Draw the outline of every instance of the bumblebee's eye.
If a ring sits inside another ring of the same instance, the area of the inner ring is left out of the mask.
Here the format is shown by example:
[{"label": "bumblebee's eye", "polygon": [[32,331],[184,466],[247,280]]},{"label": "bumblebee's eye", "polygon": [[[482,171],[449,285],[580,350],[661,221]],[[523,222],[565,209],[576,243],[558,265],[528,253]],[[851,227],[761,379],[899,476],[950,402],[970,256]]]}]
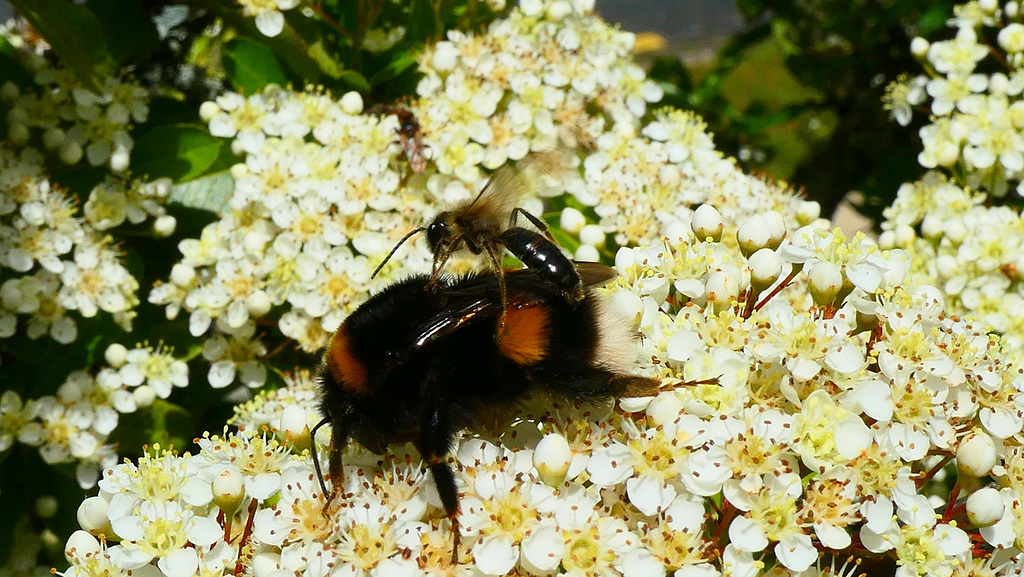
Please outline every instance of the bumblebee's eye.
[{"label": "bumblebee's eye", "polygon": [[441,212],[427,228],[426,234],[429,246],[432,252],[436,253],[439,246],[445,243],[448,236],[448,227],[446,223],[449,212]]}]

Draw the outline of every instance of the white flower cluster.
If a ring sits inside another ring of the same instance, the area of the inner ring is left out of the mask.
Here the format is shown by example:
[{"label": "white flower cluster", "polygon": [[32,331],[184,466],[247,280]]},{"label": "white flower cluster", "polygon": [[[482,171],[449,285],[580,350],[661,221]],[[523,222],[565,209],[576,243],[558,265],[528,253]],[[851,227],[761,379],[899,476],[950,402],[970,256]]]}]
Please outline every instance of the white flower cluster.
[{"label": "white flower cluster", "polygon": [[635,36],[612,27],[592,15],[593,2],[526,2],[506,18],[493,22],[484,35],[449,31],[448,39],[428,48],[420,59],[420,71],[425,75],[416,88],[420,99],[413,107],[422,129],[424,142],[435,153],[433,159],[439,172],[469,182],[476,180],[480,168],[495,169],[510,160],[519,160],[532,150],[590,144],[611,126],[635,127],[650,103],[661,99],[662,91],[629,56]]},{"label": "white flower cluster", "polygon": [[951,313],[969,315],[1003,336],[1003,343],[1016,358],[1024,360],[1024,285],[1021,281],[1024,223],[1018,210],[999,205],[1009,190],[1024,193],[1021,183],[1024,169],[1024,28],[1020,22],[1019,2],[982,1],[959,4],[949,25],[957,30],[954,39],[930,43],[918,37],[911,48],[923,61],[928,74],[902,79],[889,95],[898,121],[909,122],[912,104],[929,106],[930,123],[920,130],[924,148],[918,158],[921,165],[930,169],[921,180],[902,185],[892,206],[885,209],[880,242],[885,248],[903,248],[911,254],[913,282],[938,286]]},{"label": "white flower cluster", "polygon": [[23,324],[28,338],[37,339],[46,335],[62,344],[73,342],[78,334],[77,323],[69,313],[73,311],[86,318],[95,317],[101,310],[112,315],[115,321],[126,329],[130,328],[137,303],[138,282],[121,263],[119,254],[109,237],[100,234],[79,216],[74,201],[62,191],[54,188],[43,175],[42,157],[33,148],[27,148],[18,153],[0,146],[0,270],[5,278],[0,286],[0,338],[9,338],[16,334],[19,323]]},{"label": "white flower cluster", "polygon": [[912,274],[918,281],[931,283],[940,288],[950,310],[973,317],[1003,336],[1004,344],[1015,358],[1024,359],[1024,284],[1020,271],[1024,271],[1024,220],[1018,212],[1008,207],[985,206],[986,196],[961,187],[933,170],[919,181],[902,185],[893,205],[886,209],[881,242],[887,246],[898,246],[910,251],[914,265]]},{"label": "white flower cluster", "polygon": [[15,441],[38,448],[45,463],[53,465],[76,462],[76,479],[83,488],[95,487],[100,470],[117,462],[115,446],[106,441],[119,423],[119,414],[132,412],[152,404],[157,397],[168,398],[172,386],[183,387],[188,383],[187,365],[159,347],[140,346],[131,350],[118,343],[107,347],[105,355],[108,365],[94,375],[82,370],[71,371],[56,393],[25,401],[15,392],[9,389],[0,396],[0,453],[8,450]]},{"label": "white flower cluster", "polygon": [[788,223],[806,224],[818,217],[819,207],[765,182],[745,175],[715,150],[705,124],[690,112],[662,111],[646,127],[639,126],[649,104],[661,99],[662,91],[630,57],[634,35],[613,28],[592,15],[593,2],[525,2],[506,19],[494,22],[484,35],[453,32],[422,55],[420,69],[425,75],[418,87],[419,100],[411,105],[438,172],[470,183],[478,178],[480,168],[493,169],[536,150],[566,146],[584,150],[581,178],[568,179],[550,193],[569,192],[577,203],[561,214],[562,227],[582,242],[575,258],[596,261],[610,234],[617,245],[650,244],[675,226],[689,221],[690,207],[705,202],[716,204],[733,224],[750,215],[770,210],[782,211]]},{"label": "white flower cluster", "polygon": [[903,76],[887,93],[887,105],[901,124],[908,125],[915,105],[928,105],[929,123],[919,131],[924,147],[917,159],[925,168],[961,169],[966,173],[965,185],[1002,198],[1011,188],[1024,195],[1024,114],[1024,26],[1019,22],[1020,4],[1015,1],[980,0],[963,3],[955,8],[955,17],[948,23],[957,30],[954,38],[930,43],[922,38],[915,38],[911,47],[913,53],[921,59],[928,73],[913,77]]},{"label": "white flower cluster", "polygon": [[[345,316],[369,294],[372,270],[402,235],[419,224],[436,200],[419,179],[415,185],[400,166],[396,116],[363,115],[360,95],[351,92],[338,101],[318,92],[295,93],[273,88],[249,97],[228,93],[202,107],[213,135],[233,138],[232,147],[246,159],[231,170],[236,187],[220,219],[204,229],[200,238],[181,241],[182,260],[174,266],[169,281],[152,289],[149,302],[166,305],[167,316],[174,319],[183,307],[189,314],[189,330],[195,337],[211,333],[202,350],[210,364],[209,383],[222,388],[237,380],[255,388],[266,381],[266,369],[261,360],[267,351],[256,331],[256,321],[276,307],[286,307],[276,323],[282,333],[310,352],[319,349]],[[407,246],[411,270],[425,270],[431,258],[419,242]]]},{"label": "white flower cluster", "polygon": [[[393,447],[383,459],[352,443],[345,450],[344,495],[323,514],[325,502],[308,452],[310,426],[318,420],[315,385],[306,372],[296,374],[285,389],[261,395],[235,412],[240,432],[201,440],[198,456],[166,454],[109,469],[101,482],[101,495],[83,502],[82,529],[107,536],[106,544],[81,531],[68,542],[69,575],[92,574],[96,567],[168,575],[250,573],[256,576],[395,575],[756,575],[773,565],[772,575],[821,575],[833,551],[892,559],[899,575],[953,575],[966,566],[994,576],[1011,575],[1022,567],[1024,512],[1024,373],[1001,353],[999,340],[957,317],[947,317],[937,289],[904,286],[908,263],[903,251],[883,252],[863,236],[847,241],[838,232],[812,226],[787,233],[780,214],[770,212],[742,223],[728,243],[717,210],[699,207],[687,231],[655,248],[621,249],[616,260],[620,277],[609,298],[634,319],[643,335],[637,356],[665,385],[658,397],[620,401],[621,409],[521,406],[509,425],[462,438],[452,458],[460,494],[460,566],[451,567],[451,530],[429,476],[409,447]],[[955,459],[959,488],[989,477],[1000,483],[961,502],[950,500],[949,488],[930,481]],[[322,430],[315,450],[326,460],[329,431]]]},{"label": "white flower cluster", "polygon": [[126,222],[136,226],[154,217],[153,230],[156,235],[162,237],[170,236],[176,228],[176,219],[168,214],[164,205],[171,191],[172,181],[166,177],[151,181],[137,180],[127,183],[122,179],[108,177],[105,181],[93,187],[83,208],[85,219],[97,230],[107,230],[120,226]]},{"label": "white flower cluster", "polygon": [[9,141],[15,145],[40,144],[45,150],[55,152],[64,163],[75,165],[84,157],[91,166],[107,165],[114,173],[120,173],[128,168],[134,142],[130,134],[133,123],[145,123],[149,113],[149,93],[136,83],[108,77],[99,93],[89,90],[78,81],[70,68],[53,68],[43,56],[26,52],[23,55],[25,65],[33,75],[38,90],[22,92],[14,83],[7,82],[0,89],[0,99],[9,107],[6,114]]}]

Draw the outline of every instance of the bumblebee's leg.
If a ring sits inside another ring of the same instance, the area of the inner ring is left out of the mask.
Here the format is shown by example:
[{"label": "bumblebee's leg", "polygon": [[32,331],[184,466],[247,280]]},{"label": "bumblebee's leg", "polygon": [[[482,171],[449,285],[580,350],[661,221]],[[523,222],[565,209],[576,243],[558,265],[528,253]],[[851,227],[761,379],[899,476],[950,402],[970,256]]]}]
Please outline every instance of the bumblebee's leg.
[{"label": "bumblebee's leg", "polygon": [[342,452],[348,441],[348,433],[343,423],[335,422],[332,426],[332,435],[328,466],[328,472],[332,485],[330,492],[326,496],[323,512],[325,516],[329,515],[330,505],[338,495],[342,492],[344,480],[343,464],[342,459]]},{"label": "bumblebee's leg", "polygon": [[315,439],[316,432],[326,423],[330,422],[330,417],[325,417],[314,426],[310,433],[311,453],[316,473],[322,492],[327,504],[329,504],[329,500],[327,500],[328,491],[323,477]]},{"label": "bumblebee's leg", "polygon": [[423,458],[429,465],[439,495],[452,528],[453,540],[452,563],[457,565],[460,540],[460,530],[458,522],[458,489],[453,471],[446,459],[456,432],[449,414],[437,404],[432,411],[427,414],[421,429],[420,436],[416,444]]},{"label": "bumblebee's leg", "polygon": [[717,384],[720,380],[716,377],[693,381],[685,381],[672,386],[662,387],[662,382],[658,379],[629,375],[615,375],[607,382],[612,396],[629,398],[654,396],[663,390],[670,390],[682,386],[691,386]]},{"label": "bumblebee's leg", "polygon": [[557,245],[557,243],[551,234],[546,224],[539,218],[522,208],[516,207],[511,211],[510,215],[509,228],[514,227],[520,214],[524,216],[528,220],[549,240],[553,243]]}]

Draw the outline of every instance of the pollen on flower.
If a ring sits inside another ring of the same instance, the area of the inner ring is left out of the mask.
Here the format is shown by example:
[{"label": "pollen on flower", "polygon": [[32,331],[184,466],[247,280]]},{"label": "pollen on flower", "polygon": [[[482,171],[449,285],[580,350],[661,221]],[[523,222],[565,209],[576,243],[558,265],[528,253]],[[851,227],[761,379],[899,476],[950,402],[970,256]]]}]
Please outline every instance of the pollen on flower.
[{"label": "pollen on flower", "polygon": [[663,521],[656,525],[646,525],[641,534],[641,539],[646,546],[670,571],[693,565],[708,563],[711,544],[703,539],[700,533],[686,530],[674,530]]}]

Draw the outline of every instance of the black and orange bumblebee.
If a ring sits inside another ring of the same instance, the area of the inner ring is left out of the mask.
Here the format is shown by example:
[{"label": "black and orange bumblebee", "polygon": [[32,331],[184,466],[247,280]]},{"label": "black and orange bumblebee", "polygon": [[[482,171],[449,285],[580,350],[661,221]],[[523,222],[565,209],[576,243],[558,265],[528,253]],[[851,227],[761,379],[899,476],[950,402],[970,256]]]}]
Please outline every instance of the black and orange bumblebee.
[{"label": "black and orange bumblebee", "polygon": [[[585,292],[583,283],[573,262],[563,253],[550,234],[545,223],[517,205],[524,195],[534,188],[541,173],[551,174],[565,170],[566,154],[560,151],[534,152],[516,166],[505,165],[495,171],[472,201],[441,212],[427,226],[414,229],[401,239],[376,268],[372,276],[377,274],[405,241],[417,233],[426,231],[427,243],[433,255],[432,279],[435,284],[450,257],[464,247],[474,254],[485,253],[498,280],[502,302],[506,302],[502,260],[504,247],[540,278],[561,292],[564,298],[573,306],[583,300]],[[532,223],[538,231],[517,226],[517,221],[520,216]]]},{"label": "black and orange bumblebee", "polygon": [[[452,522],[456,553],[458,548],[458,492],[453,470],[447,460],[458,433],[477,424],[482,411],[509,406],[533,391],[543,391],[558,399],[579,401],[655,395],[661,381],[631,374],[635,367],[635,337],[629,323],[613,312],[607,300],[588,288],[579,303],[571,305],[560,291],[528,268],[499,275],[487,273],[463,277],[442,276],[438,284],[428,275],[418,275],[396,282],[371,297],[343,322],[329,342],[319,370],[322,422],[332,424],[328,470],[334,492],[322,485],[328,508],[342,485],[342,450],[352,438],[378,454],[392,443],[412,442],[430,468],[445,511]],[[579,270],[588,287],[607,282],[616,272],[603,264],[581,263]],[[502,281],[508,298],[502,301]],[[314,462],[323,484],[318,461]]]}]

